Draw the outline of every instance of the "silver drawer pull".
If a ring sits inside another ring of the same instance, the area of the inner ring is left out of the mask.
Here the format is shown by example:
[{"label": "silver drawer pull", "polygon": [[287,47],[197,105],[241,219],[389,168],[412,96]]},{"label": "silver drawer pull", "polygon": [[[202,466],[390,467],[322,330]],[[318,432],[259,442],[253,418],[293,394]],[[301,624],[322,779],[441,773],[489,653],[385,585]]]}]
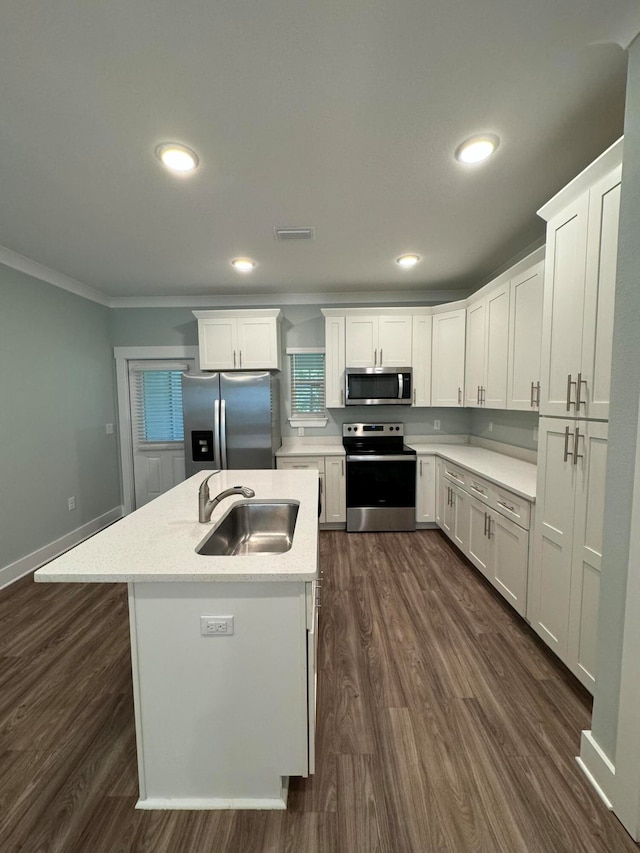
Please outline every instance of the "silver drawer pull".
[{"label": "silver drawer pull", "polygon": [[482,489],[471,483],[470,488],[472,489],[480,494],[484,496],[486,496],[486,492]]},{"label": "silver drawer pull", "polygon": [[464,482],[463,478],[460,477],[455,473],[446,469],[445,468],[445,472],[450,476],[457,480],[457,481],[462,483]]},{"label": "silver drawer pull", "polygon": [[569,445],[569,436],[573,437],[573,433],[570,433],[570,429],[569,426],[565,426],[564,448],[563,461],[567,462],[569,456],[573,456],[573,453],[568,449]]},{"label": "silver drawer pull", "polygon": [[509,505],[502,501],[498,500],[497,503],[504,508],[511,512],[515,514],[517,512],[516,511],[515,507]]},{"label": "silver drawer pull", "polygon": [[572,374],[568,374],[567,385],[566,410],[569,413],[571,405],[575,405],[571,400],[571,386],[578,384],[574,381],[572,381]]},{"label": "silver drawer pull", "polygon": [[484,535],[487,536],[487,527],[488,519],[488,515],[485,511],[484,516]]}]

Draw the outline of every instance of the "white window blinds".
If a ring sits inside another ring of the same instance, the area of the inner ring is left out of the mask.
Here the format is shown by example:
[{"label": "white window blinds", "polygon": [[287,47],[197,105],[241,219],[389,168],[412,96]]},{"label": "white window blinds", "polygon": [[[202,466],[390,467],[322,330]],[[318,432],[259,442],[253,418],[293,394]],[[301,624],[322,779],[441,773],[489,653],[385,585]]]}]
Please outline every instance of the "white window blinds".
[{"label": "white window blinds", "polygon": [[316,352],[290,353],[291,379],[291,417],[297,417],[312,414],[325,414],[325,387],[324,352],[318,351]]},{"label": "white window blinds", "polygon": [[130,380],[132,384],[133,418],[134,436],[138,444],[182,442],[184,440],[181,375],[188,369],[187,365],[178,364],[164,365],[160,368],[148,365],[139,364],[132,367],[130,371]]}]

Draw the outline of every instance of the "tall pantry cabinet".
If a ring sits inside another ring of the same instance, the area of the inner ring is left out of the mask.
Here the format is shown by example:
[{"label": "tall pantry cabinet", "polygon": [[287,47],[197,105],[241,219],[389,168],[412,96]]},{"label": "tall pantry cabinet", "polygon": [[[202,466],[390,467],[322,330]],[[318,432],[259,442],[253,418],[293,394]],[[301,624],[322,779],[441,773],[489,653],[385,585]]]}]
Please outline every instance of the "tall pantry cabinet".
[{"label": "tall pantry cabinet", "polygon": [[534,628],[589,690],[594,687],[598,605],[602,552],[602,537],[617,248],[618,223],[622,161],[622,140],[618,141],[538,212],[547,222],[543,312],[538,469],[534,551],[529,618]]}]

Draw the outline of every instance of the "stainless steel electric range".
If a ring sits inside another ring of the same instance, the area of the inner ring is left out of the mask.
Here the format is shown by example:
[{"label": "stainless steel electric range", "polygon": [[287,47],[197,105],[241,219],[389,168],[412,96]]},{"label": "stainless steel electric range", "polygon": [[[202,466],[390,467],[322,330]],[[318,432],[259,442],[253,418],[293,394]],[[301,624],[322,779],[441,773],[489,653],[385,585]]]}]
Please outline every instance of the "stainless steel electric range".
[{"label": "stainless steel electric range", "polygon": [[347,532],[386,531],[408,531],[416,529],[416,452],[404,444],[404,424],[395,423],[352,423],[343,425],[343,443],[346,453],[346,486]]}]

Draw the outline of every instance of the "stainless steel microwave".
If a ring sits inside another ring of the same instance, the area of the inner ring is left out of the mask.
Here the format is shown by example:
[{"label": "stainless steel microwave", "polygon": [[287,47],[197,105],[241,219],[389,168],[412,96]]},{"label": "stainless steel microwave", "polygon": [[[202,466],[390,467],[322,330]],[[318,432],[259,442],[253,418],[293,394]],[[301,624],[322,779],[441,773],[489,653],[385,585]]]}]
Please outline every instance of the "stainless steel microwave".
[{"label": "stainless steel microwave", "polygon": [[368,367],[366,368],[347,368],[345,372],[345,397],[346,405],[411,405],[412,391],[412,369],[407,367],[393,369],[382,367]]}]

